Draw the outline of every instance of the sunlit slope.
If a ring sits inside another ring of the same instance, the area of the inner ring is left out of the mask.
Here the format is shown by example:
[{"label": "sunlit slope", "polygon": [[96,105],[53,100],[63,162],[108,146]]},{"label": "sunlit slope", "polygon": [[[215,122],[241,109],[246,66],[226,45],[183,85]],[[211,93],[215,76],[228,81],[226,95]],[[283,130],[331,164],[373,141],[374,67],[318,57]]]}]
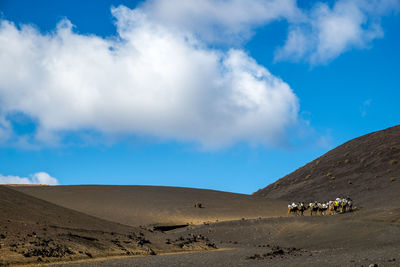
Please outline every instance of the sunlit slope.
[{"label": "sunlit slope", "polygon": [[[16,187],[17,190],[62,206],[86,213],[97,217],[133,226],[153,224],[182,224],[191,223],[196,224],[210,221],[279,216],[284,214],[286,207],[286,203],[278,200],[268,200],[264,198],[246,195],[209,190],[186,188],[146,186],[118,186],[96,185],[79,185],[71,186]],[[195,203],[201,203],[202,208],[195,207]]]}]

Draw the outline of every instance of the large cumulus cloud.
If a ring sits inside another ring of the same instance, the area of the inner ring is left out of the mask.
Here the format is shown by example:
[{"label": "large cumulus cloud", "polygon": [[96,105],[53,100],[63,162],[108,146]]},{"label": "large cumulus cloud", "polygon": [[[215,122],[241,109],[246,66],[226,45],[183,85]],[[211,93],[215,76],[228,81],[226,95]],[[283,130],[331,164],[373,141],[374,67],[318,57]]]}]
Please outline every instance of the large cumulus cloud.
[{"label": "large cumulus cloud", "polygon": [[36,140],[50,140],[60,132],[90,129],[109,135],[132,134],[199,143],[206,147],[219,147],[242,141],[267,144],[276,142],[288,127],[296,123],[298,111],[298,100],[289,85],[257,63],[242,50],[233,49],[224,51],[209,48],[189,32],[166,26],[151,19],[140,9],[132,10],[122,6],[111,9],[116,21],[118,35],[107,38],[91,35],[82,35],[73,31],[73,26],[69,20],[62,20],[53,32],[44,34],[29,25],[17,26],[8,21],[0,21],[0,138],[7,136],[7,113],[20,112],[37,120]]}]

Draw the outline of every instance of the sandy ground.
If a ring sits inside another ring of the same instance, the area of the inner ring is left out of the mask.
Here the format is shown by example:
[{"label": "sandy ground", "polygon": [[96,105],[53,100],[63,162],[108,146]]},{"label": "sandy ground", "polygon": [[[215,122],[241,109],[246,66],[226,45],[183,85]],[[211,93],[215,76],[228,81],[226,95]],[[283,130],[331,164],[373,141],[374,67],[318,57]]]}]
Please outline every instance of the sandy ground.
[{"label": "sandy ground", "polygon": [[134,255],[149,255],[166,252],[201,250],[214,250],[214,246],[205,237],[193,238],[186,237],[182,240],[171,240],[167,242],[166,236],[162,232],[154,231],[150,228],[128,226],[94,217],[80,212],[62,207],[54,204],[22,193],[5,186],[0,186],[0,266],[20,264],[41,263],[60,261],[69,261],[109,256]]},{"label": "sandy ground", "polygon": [[[278,216],[284,215],[286,207],[286,201],[276,200],[271,200],[260,197],[210,190],[186,188],[145,186],[121,186],[99,185],[81,185],[77,186],[54,186],[17,187],[13,189],[53,203],[58,205],[100,218],[132,226],[166,224],[200,224],[204,222],[211,222],[231,220]],[[203,208],[195,208],[195,203],[200,203]]]},{"label": "sandy ground", "polygon": [[[286,202],[269,200],[257,197],[207,190],[176,188],[155,188],[143,187],[146,193],[138,197],[141,187],[87,186],[52,187],[39,187],[18,187],[16,192],[14,187],[0,187],[2,216],[0,222],[0,230],[6,237],[0,240],[0,265],[14,262],[43,264],[47,261],[68,266],[248,266],[322,266],[368,266],[373,263],[382,266],[400,266],[400,204],[393,203],[384,207],[359,206],[356,211],[343,214],[310,216],[308,211],[302,216],[286,216]],[[102,218],[95,217],[82,212],[66,208],[69,198],[84,200],[88,196],[88,203],[81,203],[85,207],[93,207]],[[107,199],[114,198],[115,222],[108,213],[110,207],[104,206],[100,196],[109,189]],[[154,226],[172,226],[171,222],[187,222],[196,217],[200,223],[187,225],[180,228],[155,230]],[[35,254],[25,258],[24,253],[35,250],[35,245],[38,250],[56,251],[55,255],[40,255],[40,262]],[[124,213],[129,213],[131,222],[137,217],[143,225],[135,226],[120,224]],[[166,215],[161,216],[156,212],[161,209],[166,213],[170,212],[173,219]],[[62,201],[63,207],[42,199]],[[193,202],[201,201],[203,208],[195,207]],[[42,242],[51,239],[50,246]],[[119,256],[104,260],[104,256]],[[99,197],[97,206],[93,196]],[[41,196],[42,200],[31,195]],[[144,218],[139,219],[142,212]],[[68,249],[74,252],[69,254]]]},{"label": "sandy ground", "polygon": [[[125,258],[97,261],[96,266],[264,266],[268,265],[273,266],[368,266],[373,263],[379,266],[400,266],[400,212],[391,210],[392,214],[383,221],[374,221],[374,212],[361,212],[331,216],[298,217],[243,220],[216,223],[171,231],[168,236],[184,236],[188,234],[207,234],[220,249],[214,251],[179,254],[169,254],[153,256]],[[64,266],[91,266],[94,262],[82,262],[80,263],[67,264]]]}]

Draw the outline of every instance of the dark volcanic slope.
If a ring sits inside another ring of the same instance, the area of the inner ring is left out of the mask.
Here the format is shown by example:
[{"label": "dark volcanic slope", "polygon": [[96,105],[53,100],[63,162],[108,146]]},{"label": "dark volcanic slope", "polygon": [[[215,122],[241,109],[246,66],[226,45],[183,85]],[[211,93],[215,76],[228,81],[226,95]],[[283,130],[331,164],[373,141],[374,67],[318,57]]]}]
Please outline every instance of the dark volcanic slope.
[{"label": "dark volcanic slope", "polygon": [[26,224],[45,224],[55,226],[65,227],[77,229],[109,231],[121,231],[132,230],[133,228],[97,218],[72,210],[58,206],[52,203],[24,194],[6,186],[0,186],[0,205],[1,223],[5,220],[12,222],[22,222]]},{"label": "dark volcanic slope", "polygon": [[166,244],[166,234],[132,227],[93,217],[83,213],[65,208],[43,200],[24,194],[6,186],[0,186],[0,266],[28,263],[55,261],[66,261],[99,257],[127,255],[145,255],[164,252],[205,249],[210,248],[201,240],[186,244],[186,247],[179,247],[171,242]]},{"label": "dark volcanic slope", "polygon": [[394,205],[398,205],[400,198],[400,126],[396,126],[384,130],[365,135],[347,142],[336,148],[263,189],[256,192],[255,195],[278,199],[284,199],[292,201],[311,201],[318,200],[323,201],[335,198],[340,195],[349,195],[358,203],[363,202],[363,206],[381,207],[382,206],[389,207]]},{"label": "dark volcanic slope", "polygon": [[[99,219],[76,211],[70,210],[16,191],[4,186],[0,186],[0,266],[9,264],[22,263],[89,258],[104,255],[118,255],[127,253],[111,241],[116,238],[122,238],[129,233],[133,236],[138,229]],[[146,249],[130,246],[128,250],[146,253]]]},{"label": "dark volcanic slope", "polygon": [[[225,220],[278,216],[284,214],[286,207],[286,202],[245,195],[209,190],[187,188],[144,186],[116,186],[83,185],[79,186],[53,186],[17,187],[15,189],[50,202],[94,216],[132,226],[155,224],[182,224],[191,223],[196,224],[208,221]],[[194,208],[195,203],[201,203],[204,208]]]}]

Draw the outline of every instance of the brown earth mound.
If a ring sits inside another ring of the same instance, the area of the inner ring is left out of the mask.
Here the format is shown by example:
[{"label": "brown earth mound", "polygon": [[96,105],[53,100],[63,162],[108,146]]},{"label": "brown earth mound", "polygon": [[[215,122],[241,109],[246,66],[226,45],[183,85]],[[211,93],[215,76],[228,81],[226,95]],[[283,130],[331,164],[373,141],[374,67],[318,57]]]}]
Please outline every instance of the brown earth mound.
[{"label": "brown earth mound", "polygon": [[349,196],[354,199],[356,204],[366,207],[399,207],[400,201],[400,125],[365,135],[347,142],[328,152],[322,156],[271,184],[265,188],[258,191],[253,195],[276,199],[284,199],[290,201],[322,201],[331,200],[339,196]]},{"label": "brown earth mound", "polygon": [[17,187],[16,190],[50,202],[94,216],[108,220],[132,226],[149,225],[172,225],[199,224],[204,222],[233,220],[247,218],[270,217],[284,215],[286,207],[286,202],[275,200],[266,200],[265,198],[246,195],[209,190],[188,188],[145,186],[126,186],[80,185],[74,186]]},{"label": "brown earth mound", "polygon": [[179,246],[172,242],[167,243],[165,234],[127,226],[97,218],[44,201],[22,193],[5,186],[0,186],[0,266],[21,263],[37,263],[57,261],[66,261],[99,257],[126,255],[152,255],[156,253],[187,250],[212,249],[204,240],[188,240],[185,247]]}]

